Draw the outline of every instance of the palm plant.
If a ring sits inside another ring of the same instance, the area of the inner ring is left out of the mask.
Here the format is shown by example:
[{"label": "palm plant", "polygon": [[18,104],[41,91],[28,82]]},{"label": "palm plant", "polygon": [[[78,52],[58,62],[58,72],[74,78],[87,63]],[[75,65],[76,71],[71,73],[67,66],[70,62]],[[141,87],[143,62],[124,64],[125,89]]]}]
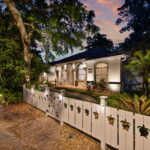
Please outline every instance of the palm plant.
[{"label": "palm plant", "polygon": [[128,95],[130,94],[124,93],[126,94],[121,94],[116,97],[119,100],[120,104],[120,108],[124,109],[128,111],[130,111],[136,113],[147,115],[150,115],[150,98],[146,97],[148,96],[142,95],[144,96],[139,96],[135,94],[134,96]]},{"label": "palm plant", "polygon": [[150,78],[150,50],[144,52],[140,51],[137,52],[133,55],[135,56],[131,58],[129,64],[125,67],[130,70],[137,76],[142,77],[143,81],[143,94],[147,96],[148,96],[148,89]]}]

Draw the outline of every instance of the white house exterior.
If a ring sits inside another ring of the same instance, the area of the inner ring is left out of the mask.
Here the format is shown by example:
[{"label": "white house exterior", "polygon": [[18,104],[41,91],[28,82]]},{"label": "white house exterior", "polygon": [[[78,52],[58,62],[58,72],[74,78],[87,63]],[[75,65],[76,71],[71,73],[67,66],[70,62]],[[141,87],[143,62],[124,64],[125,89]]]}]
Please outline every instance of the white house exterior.
[{"label": "white house exterior", "polygon": [[128,57],[124,54],[118,54],[106,51],[107,50],[100,49],[96,49],[96,50],[85,52],[80,53],[53,63],[52,64],[49,70],[49,74],[45,74],[45,77],[49,82],[64,85],[71,85],[81,87],[85,87],[87,86],[87,82],[93,81],[94,85],[98,85],[102,80],[108,83],[106,88],[112,91],[120,92],[121,88],[121,75],[122,61],[123,61]]}]

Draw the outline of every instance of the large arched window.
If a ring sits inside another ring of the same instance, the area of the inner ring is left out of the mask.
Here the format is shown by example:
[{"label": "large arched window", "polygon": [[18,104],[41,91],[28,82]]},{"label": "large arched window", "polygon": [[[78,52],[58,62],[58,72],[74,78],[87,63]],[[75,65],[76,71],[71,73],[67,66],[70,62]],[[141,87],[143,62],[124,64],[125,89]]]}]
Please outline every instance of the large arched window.
[{"label": "large arched window", "polygon": [[105,63],[99,63],[97,64],[96,65],[96,83],[98,83],[102,80],[106,82],[108,81],[108,65]]},{"label": "large arched window", "polygon": [[78,67],[78,73],[77,71],[78,75],[78,80],[85,80],[86,73],[85,72],[84,68],[84,64],[80,64]]}]

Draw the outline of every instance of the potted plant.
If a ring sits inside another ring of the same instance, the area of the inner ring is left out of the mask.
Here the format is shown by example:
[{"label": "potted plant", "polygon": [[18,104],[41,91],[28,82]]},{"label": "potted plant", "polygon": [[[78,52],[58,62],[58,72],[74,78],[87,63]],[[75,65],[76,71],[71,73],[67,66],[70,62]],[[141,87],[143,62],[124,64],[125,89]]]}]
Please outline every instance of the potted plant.
[{"label": "potted plant", "polygon": [[80,113],[81,111],[81,109],[78,105],[77,110],[77,112]]},{"label": "potted plant", "polygon": [[130,123],[125,120],[127,119],[121,121],[123,129],[124,130],[128,131],[130,127],[131,124]]},{"label": "potted plant", "polygon": [[67,103],[64,103],[64,107],[67,108]]},{"label": "potted plant", "polygon": [[112,116],[112,115],[108,116],[107,116],[109,124],[112,125],[114,125],[115,118],[113,117]]},{"label": "potted plant", "polygon": [[136,128],[139,128],[140,136],[142,136],[146,138],[147,138],[148,134],[149,136],[150,129],[146,128],[144,124],[143,126],[139,126]]},{"label": "potted plant", "polygon": [[85,109],[85,113],[87,117],[89,114],[89,110],[87,109]]},{"label": "potted plant", "polygon": [[93,113],[95,117],[95,119],[98,119],[99,118],[99,114],[96,110],[96,112],[93,112]]},{"label": "potted plant", "polygon": [[73,111],[73,105],[70,105],[71,111]]}]

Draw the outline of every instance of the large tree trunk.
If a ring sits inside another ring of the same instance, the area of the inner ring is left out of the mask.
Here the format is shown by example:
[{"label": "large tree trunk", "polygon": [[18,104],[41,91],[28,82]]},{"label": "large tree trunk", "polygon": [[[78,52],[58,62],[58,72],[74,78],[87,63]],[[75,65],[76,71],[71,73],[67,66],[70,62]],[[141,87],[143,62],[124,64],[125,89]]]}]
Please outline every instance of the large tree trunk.
[{"label": "large tree trunk", "polygon": [[25,67],[25,80],[29,85],[30,83],[30,67],[32,56],[30,52],[30,46],[31,38],[31,34],[28,34],[26,30],[25,26],[20,13],[17,9],[14,2],[11,0],[4,0],[5,3],[12,15],[20,32],[22,40],[23,46],[24,56],[24,60],[26,64]]}]

